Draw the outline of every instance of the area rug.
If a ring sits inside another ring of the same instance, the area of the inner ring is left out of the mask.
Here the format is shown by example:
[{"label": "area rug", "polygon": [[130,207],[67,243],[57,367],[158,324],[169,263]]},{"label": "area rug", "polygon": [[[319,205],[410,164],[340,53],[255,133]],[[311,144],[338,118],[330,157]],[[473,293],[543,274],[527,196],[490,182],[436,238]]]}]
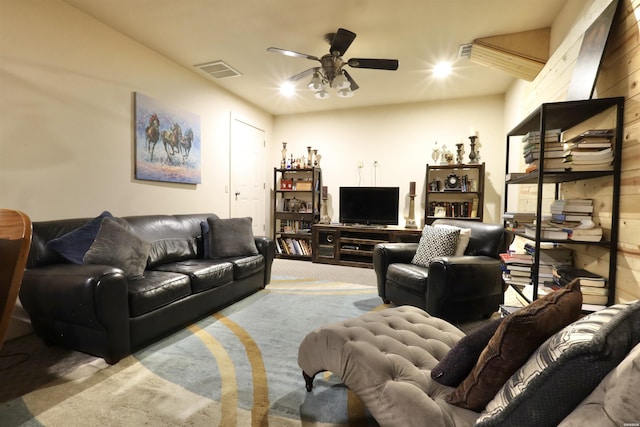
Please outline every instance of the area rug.
[{"label": "area rug", "polygon": [[96,359],[42,388],[2,404],[0,408],[0,425],[5,426],[206,426],[300,426],[377,425],[361,402],[334,376],[328,373],[316,377],[313,391],[308,394],[297,361],[298,345],[307,333],[319,326],[384,308],[374,287],[351,283],[277,276],[267,288],[148,347],[110,367],[101,359]]}]

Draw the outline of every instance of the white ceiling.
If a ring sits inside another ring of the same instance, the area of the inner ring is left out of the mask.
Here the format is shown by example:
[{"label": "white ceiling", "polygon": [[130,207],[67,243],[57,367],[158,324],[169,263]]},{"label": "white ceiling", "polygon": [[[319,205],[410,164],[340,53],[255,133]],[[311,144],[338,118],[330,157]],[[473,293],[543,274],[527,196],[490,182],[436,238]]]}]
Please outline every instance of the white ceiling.
[{"label": "white ceiling", "polygon": [[[295,0],[63,0],[87,14],[212,81],[274,115],[414,102],[504,93],[513,80],[509,74],[472,63],[466,58],[456,59],[459,46],[478,38],[549,27],[567,0],[325,0],[317,2]],[[346,68],[360,87],[352,98],[316,99],[306,87],[309,78],[299,80],[294,98],[283,98],[278,91],[279,82],[318,64],[314,61],[267,52],[268,47],[273,46],[321,57],[328,52],[329,45],[323,40],[323,35],[340,27],[353,31],[358,35],[343,57],[399,59],[399,69],[395,71]],[[221,59],[243,75],[217,81],[193,66]],[[454,62],[454,74],[445,80],[432,78],[430,70],[440,59]]]}]

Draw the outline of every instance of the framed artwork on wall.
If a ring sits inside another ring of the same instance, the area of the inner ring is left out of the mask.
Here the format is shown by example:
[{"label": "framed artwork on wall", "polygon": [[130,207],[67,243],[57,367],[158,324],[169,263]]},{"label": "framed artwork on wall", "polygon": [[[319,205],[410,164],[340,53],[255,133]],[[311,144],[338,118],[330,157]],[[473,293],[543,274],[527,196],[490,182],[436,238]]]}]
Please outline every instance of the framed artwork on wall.
[{"label": "framed artwork on wall", "polygon": [[140,93],[134,94],[135,114],[135,179],[194,184],[199,184],[201,180],[201,148],[200,119],[198,115],[166,104]]}]

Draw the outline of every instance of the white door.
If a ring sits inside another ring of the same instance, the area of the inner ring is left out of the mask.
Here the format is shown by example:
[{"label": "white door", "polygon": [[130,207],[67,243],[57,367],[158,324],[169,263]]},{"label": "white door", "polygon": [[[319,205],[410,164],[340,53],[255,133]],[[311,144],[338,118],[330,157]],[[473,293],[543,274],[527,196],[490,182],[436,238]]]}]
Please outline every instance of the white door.
[{"label": "white door", "polygon": [[253,227],[254,235],[265,235],[266,231],[265,222],[266,203],[265,198],[266,187],[264,171],[264,161],[266,153],[265,135],[264,131],[238,118],[231,116],[230,146],[230,217],[251,217],[253,221]]}]

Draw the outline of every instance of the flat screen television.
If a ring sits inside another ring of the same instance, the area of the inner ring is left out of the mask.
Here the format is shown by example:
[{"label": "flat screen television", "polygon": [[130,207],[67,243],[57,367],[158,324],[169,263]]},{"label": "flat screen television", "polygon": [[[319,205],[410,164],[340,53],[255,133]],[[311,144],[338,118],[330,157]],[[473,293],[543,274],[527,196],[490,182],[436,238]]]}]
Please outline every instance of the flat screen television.
[{"label": "flat screen television", "polygon": [[399,187],[340,187],[339,206],[339,219],[340,223],[350,224],[371,225],[397,225],[399,216],[398,212],[399,208]]}]

